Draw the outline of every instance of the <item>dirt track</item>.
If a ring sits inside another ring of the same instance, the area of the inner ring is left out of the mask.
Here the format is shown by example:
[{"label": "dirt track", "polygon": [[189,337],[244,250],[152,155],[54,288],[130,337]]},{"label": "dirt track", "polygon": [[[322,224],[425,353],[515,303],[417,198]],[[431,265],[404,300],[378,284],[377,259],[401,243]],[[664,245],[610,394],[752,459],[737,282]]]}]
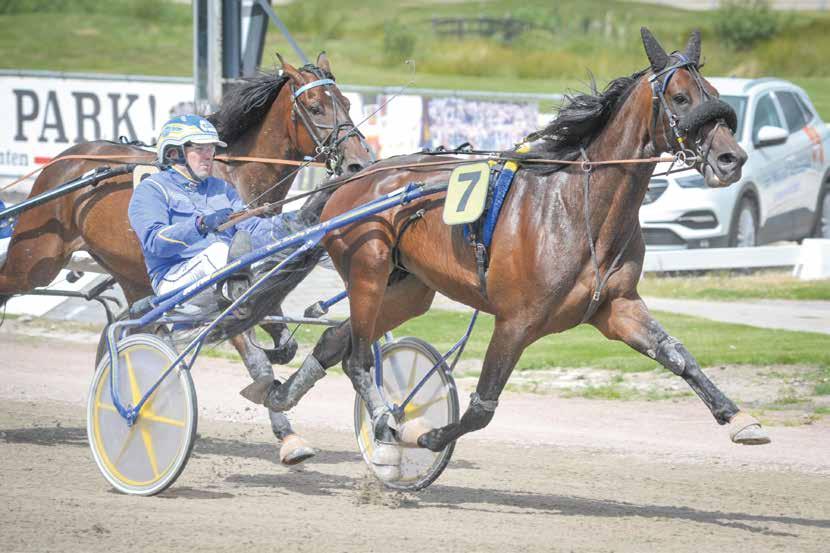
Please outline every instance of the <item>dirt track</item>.
[{"label": "dirt track", "polygon": [[322,382],[292,416],[298,427],[323,452],[299,469],[286,469],[275,462],[276,449],[263,413],[228,392],[245,385],[244,369],[224,360],[202,358],[195,373],[200,405],[199,440],[183,475],[168,492],[153,498],[132,498],[112,492],[98,472],[85,441],[84,402],[94,354],[94,345],[14,335],[6,326],[0,331],[3,371],[0,398],[0,551],[97,551],[144,547],[156,551],[384,551],[697,551],[827,551],[830,540],[830,423],[827,418],[809,425],[770,427],[773,445],[758,448],[734,447],[697,399],[653,402],[610,402],[516,393],[505,394],[495,421],[486,430],[460,441],[449,469],[428,489],[413,495],[385,491],[373,480],[358,454],[351,430],[351,392],[345,377],[333,375]]}]

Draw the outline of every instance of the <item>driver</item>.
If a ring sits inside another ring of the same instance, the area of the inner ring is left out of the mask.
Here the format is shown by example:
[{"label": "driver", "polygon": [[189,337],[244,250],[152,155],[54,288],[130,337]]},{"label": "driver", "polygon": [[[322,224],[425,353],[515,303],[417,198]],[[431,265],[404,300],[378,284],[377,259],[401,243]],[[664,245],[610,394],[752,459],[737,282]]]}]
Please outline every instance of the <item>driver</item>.
[{"label": "driver", "polygon": [[[268,218],[253,217],[220,231],[219,226],[228,221],[231,214],[246,208],[232,184],[211,175],[216,145],[226,147],[212,124],[205,118],[195,115],[182,115],[169,120],[161,130],[157,144],[158,160],[165,169],[142,180],[133,193],[128,212],[130,224],[138,236],[154,291],[159,295],[184,286],[212,273],[234,259],[289,234],[293,213],[281,214]],[[226,301],[232,301],[240,296],[249,284],[247,275],[233,277],[221,290]]]},{"label": "driver", "polygon": [[[129,220],[140,241],[154,292],[161,294],[180,288],[212,273],[234,259],[285,236],[303,226],[297,212],[266,218],[253,217],[235,224],[224,230],[219,229],[232,213],[246,208],[232,184],[211,175],[216,145],[226,147],[212,124],[204,118],[196,115],[184,115],[173,118],[164,125],[160,133],[157,146],[158,160],[164,169],[143,179],[133,192],[128,211]],[[295,464],[315,454],[314,450],[292,430],[284,414],[272,410],[269,414],[274,432],[281,441],[280,458],[283,464]],[[247,289],[249,276],[231,278],[221,292],[227,302],[235,300]],[[266,375],[269,382],[273,381],[273,372]],[[247,315],[244,308],[240,308],[238,315]]]}]

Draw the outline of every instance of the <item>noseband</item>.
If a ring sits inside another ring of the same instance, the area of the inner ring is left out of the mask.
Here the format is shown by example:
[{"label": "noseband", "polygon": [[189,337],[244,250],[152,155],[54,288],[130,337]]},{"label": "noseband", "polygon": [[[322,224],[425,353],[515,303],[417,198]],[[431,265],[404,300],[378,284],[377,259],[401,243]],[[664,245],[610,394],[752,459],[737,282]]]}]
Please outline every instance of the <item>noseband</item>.
[{"label": "noseband", "polygon": [[[336,92],[327,89],[326,91],[331,100],[331,108],[333,119],[331,125],[316,123],[306,108],[298,99],[304,93],[316,87],[335,87],[335,81],[327,76],[318,68],[312,65],[308,65],[299,69],[313,74],[318,80],[307,83],[295,90],[291,84],[292,100],[292,118],[297,115],[316,144],[316,154],[325,156],[325,164],[329,174],[339,174],[344,157],[339,148],[342,143],[353,135],[358,136],[363,146],[370,152],[364,136],[350,120],[340,121],[338,117],[338,106],[347,114],[348,110],[338,101]],[[345,134],[341,135],[345,129]]]},{"label": "noseband", "polygon": [[[737,127],[737,116],[733,108],[721,100],[709,94],[705,88],[695,62],[689,60],[681,53],[675,51],[670,58],[676,61],[648,78],[652,89],[652,105],[651,138],[655,151],[659,150],[656,143],[656,125],[662,109],[674,140],[670,145],[674,153],[681,153],[683,158],[697,158],[699,163],[709,163],[707,159],[717,127],[726,124],[734,133]],[[686,115],[682,117],[676,115],[665,100],[665,92],[672,77],[680,68],[685,68],[692,77],[697,86],[703,100]],[[703,125],[715,121],[715,129],[709,133],[710,139],[704,144],[699,132]],[[691,138],[693,145],[687,145]]]}]

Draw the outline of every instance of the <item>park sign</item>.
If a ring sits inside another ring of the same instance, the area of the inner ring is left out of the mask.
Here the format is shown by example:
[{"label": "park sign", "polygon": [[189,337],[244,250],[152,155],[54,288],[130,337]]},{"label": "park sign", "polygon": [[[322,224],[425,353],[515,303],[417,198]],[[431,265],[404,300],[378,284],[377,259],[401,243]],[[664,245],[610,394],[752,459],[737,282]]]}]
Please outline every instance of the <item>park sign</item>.
[{"label": "park sign", "polygon": [[121,137],[152,143],[161,127],[172,115],[193,110],[194,87],[189,79],[143,77],[116,75],[91,75],[2,71],[0,75],[0,100],[6,107],[0,116],[0,177],[18,177],[47,162],[74,144],[95,140],[117,140]]}]

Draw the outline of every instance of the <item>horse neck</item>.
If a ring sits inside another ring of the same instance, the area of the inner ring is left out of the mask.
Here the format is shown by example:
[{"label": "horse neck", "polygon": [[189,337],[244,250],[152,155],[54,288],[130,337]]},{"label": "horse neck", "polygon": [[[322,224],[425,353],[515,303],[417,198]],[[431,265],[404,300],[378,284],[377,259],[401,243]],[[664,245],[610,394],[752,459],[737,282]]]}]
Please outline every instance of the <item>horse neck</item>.
[{"label": "horse neck", "polygon": [[[591,174],[589,203],[592,234],[598,241],[619,236],[621,229],[627,229],[638,223],[638,215],[655,163],[637,163],[597,167]],[[643,159],[653,155],[649,132],[650,118],[650,90],[641,80],[586,151],[590,161],[603,161]],[[580,170],[580,192],[585,184]],[[649,108],[644,117],[644,105]],[[626,230],[622,234],[629,234]]]},{"label": "horse neck", "polygon": [[[231,156],[297,160],[302,159],[302,154],[297,150],[289,127],[295,124],[291,117],[292,104],[290,87],[284,85],[260,122],[250,128],[228,147],[227,154]],[[291,171],[296,170],[295,166],[253,162],[229,164],[225,172],[228,180],[234,184],[244,200],[249,202],[262,195],[257,203],[278,201],[284,198],[293,179],[287,177]],[[273,185],[285,178],[287,179],[278,186]]]}]

